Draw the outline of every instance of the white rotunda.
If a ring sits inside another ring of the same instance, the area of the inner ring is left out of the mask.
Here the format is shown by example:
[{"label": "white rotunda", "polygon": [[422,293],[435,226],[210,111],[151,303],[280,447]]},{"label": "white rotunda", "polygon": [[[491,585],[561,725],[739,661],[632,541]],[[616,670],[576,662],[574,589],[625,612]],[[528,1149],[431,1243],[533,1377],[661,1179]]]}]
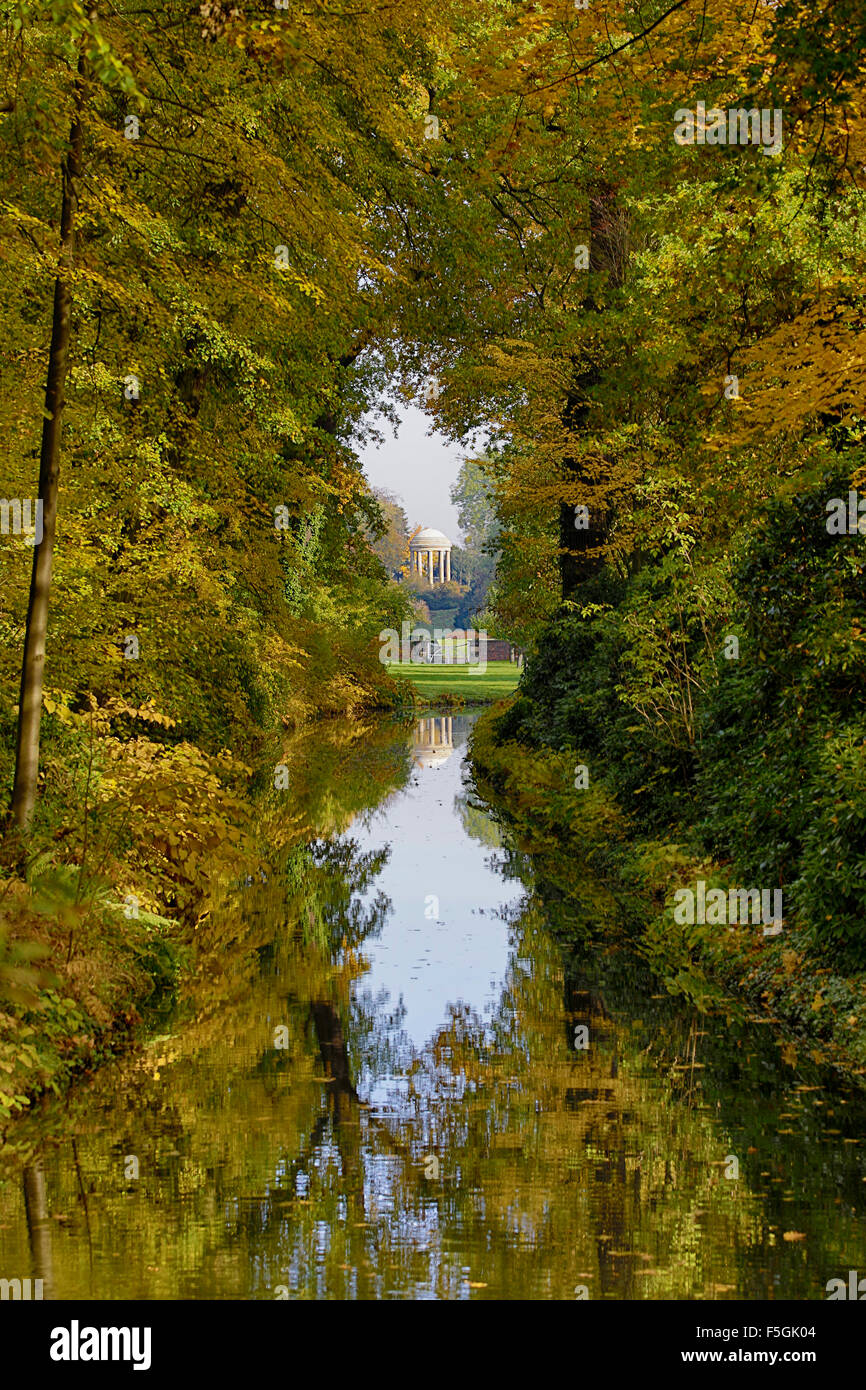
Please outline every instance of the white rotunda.
[{"label": "white rotunda", "polygon": [[[411,537],[409,546],[411,571],[421,576],[425,576],[430,584],[451,581],[451,556],[452,544],[444,534],[432,528],[422,528]],[[433,576],[438,569],[438,578]]]}]

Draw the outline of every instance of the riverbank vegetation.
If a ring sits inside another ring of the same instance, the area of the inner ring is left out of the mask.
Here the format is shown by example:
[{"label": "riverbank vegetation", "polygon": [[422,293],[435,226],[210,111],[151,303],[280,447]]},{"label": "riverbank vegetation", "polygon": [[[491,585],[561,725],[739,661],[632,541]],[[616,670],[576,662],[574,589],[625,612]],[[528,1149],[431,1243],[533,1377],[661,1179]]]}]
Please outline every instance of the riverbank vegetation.
[{"label": "riverbank vegetation", "polygon": [[[415,177],[395,142],[419,101],[404,80],[423,52],[406,5],[405,41],[384,26],[318,12],[308,23],[214,7],[20,5],[3,10],[0,115],[2,200],[2,599],[0,603],[0,773],[11,803],[3,840],[2,1016],[12,1052],[24,1003],[45,1004],[47,984],[94,1020],[123,1013],[176,959],[176,944],[209,913],[214,884],[250,871],[249,821],[258,786],[276,778],[284,738],[314,718],[354,715],[398,699],[378,659],[378,632],[407,618],[409,609],[370,550],[367,536],[383,524],[349,442],[381,379],[382,361],[363,354],[392,310],[370,286],[388,252],[390,229],[370,218],[389,181]],[[358,62],[377,82],[353,82]]]},{"label": "riverbank vegetation", "polygon": [[532,864],[533,892],[554,936],[582,962],[610,953],[641,958],[659,988],[690,1003],[698,1013],[706,1010],[731,1018],[774,1023],[786,1042],[791,1066],[806,1056],[858,1076],[866,1075],[866,970],[847,968],[829,955],[811,950],[807,933],[789,916],[780,931],[749,920],[728,926],[700,920],[678,922],[672,908],[677,890],[700,881],[727,894],[732,877],[732,862],[713,858],[686,820],[675,820],[659,833],[647,833],[640,818],[627,815],[610,787],[600,778],[591,791],[574,789],[574,753],[509,738],[510,709],[485,714],[473,732],[473,761],[478,789]]},{"label": "riverbank vegetation", "polygon": [[[863,17],[857,6],[719,6],[640,14],[624,7],[604,31],[594,5],[570,26],[552,5],[504,15],[477,71],[487,173],[499,181],[487,215],[500,233],[484,277],[501,292],[473,305],[469,281],[438,411],[457,428],[494,416],[494,451],[486,469],[501,553],[493,598],[497,621],[531,652],[518,699],[496,726],[504,761],[487,748],[480,765],[498,767],[520,822],[537,812],[541,839],[562,840],[603,875],[577,915],[603,895],[606,861],[621,839],[634,847],[609,870],[619,902],[648,886],[659,920],[648,936],[665,959],[730,956],[736,936],[724,922],[676,921],[676,898],[703,880],[724,893],[755,888],[783,896],[781,933],[752,924],[748,968],[709,970],[751,985],[807,1033],[828,1033],[863,1061],[866,728],[863,698],[866,540],[860,522],[866,467],[866,354],[864,350]],[[669,976],[685,989],[695,975],[674,965]]]},{"label": "riverbank vegetation", "polygon": [[[821,14],[829,29],[819,46],[814,16],[790,5],[739,17],[750,60],[739,67],[720,11],[695,36],[689,91],[661,76],[668,44],[623,63],[615,78],[600,78],[593,111],[555,109],[551,123],[573,129],[610,104],[647,105],[651,80],[680,93],[678,119],[703,96],[709,122],[731,107],[762,109],[785,129],[782,150],[676,143],[642,131],[618,169],[590,184],[587,214],[588,271],[579,303],[553,277],[544,233],[528,242],[525,287],[545,285],[528,337],[502,339],[486,364],[510,404],[499,464],[488,475],[502,522],[504,560],[496,582],[499,611],[532,646],[519,697],[495,726],[501,750],[479,743],[480,766],[507,786],[509,804],[532,841],[563,840],[607,882],[617,904],[643,913],[643,944],[678,988],[708,991],[723,978],[860,1066],[866,1060],[864,884],[866,869],[866,727],[863,702],[866,547],[858,510],[866,466],[866,363],[863,328],[864,231],[862,166],[851,153],[863,149],[862,80],[826,43],[831,30],[862,52],[862,17],[846,7]],[[676,902],[701,879],[724,893],[754,887],[783,895],[782,931],[675,918]],[[536,188],[535,221],[551,231],[567,212],[563,182]],[[557,103],[574,55],[545,28],[544,51]],[[557,897],[574,898],[565,864],[550,864]],[[583,898],[597,908],[598,886]]]}]

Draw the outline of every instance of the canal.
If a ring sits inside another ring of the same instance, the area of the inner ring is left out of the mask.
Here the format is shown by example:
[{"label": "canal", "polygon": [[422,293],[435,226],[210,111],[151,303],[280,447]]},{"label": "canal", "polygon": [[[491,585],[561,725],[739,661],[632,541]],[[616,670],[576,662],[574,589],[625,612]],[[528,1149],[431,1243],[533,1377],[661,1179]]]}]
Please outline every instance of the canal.
[{"label": "canal", "polygon": [[824,1299],[828,1280],[866,1269],[862,1095],[765,1021],[726,1009],[703,1015],[665,990],[626,944],[582,951],[553,934],[546,887],[473,785],[467,754],[474,715],[316,729],[297,744],[287,791],[272,794],[261,818],[262,864],[243,883],[227,884],[217,909],[198,929],[195,963],[171,997],[153,1002],[140,1045],[4,1128],[0,1153],[0,1244],[4,1275],[41,1278],[46,1299]]}]

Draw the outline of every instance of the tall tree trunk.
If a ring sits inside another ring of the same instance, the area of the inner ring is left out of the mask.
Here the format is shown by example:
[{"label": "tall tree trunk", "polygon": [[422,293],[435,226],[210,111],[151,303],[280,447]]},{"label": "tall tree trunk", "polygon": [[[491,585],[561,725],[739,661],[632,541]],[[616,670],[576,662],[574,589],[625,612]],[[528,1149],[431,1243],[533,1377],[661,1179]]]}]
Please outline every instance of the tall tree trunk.
[{"label": "tall tree trunk", "polygon": [[34,552],[22,664],[16,749],[16,763],[11,805],[12,822],[22,834],[27,830],[34,806],[37,786],[45,649],[58,498],[61,437],[71,329],[71,285],[78,184],[81,174],[83,140],[82,119],[86,80],[86,62],[83,42],[78,67],[68,149],[62,165],[62,196],[58,274],[55,282],[52,327],[45,395],[45,413],[42,432],[38,494],[42,510],[42,533]]},{"label": "tall tree trunk", "polygon": [[[563,464],[573,477],[584,485],[585,493],[577,500],[589,509],[589,529],[577,529],[575,525],[575,508],[573,502],[563,502],[560,507],[560,575],[562,600],[569,598],[582,582],[598,567],[600,548],[606,539],[610,520],[608,507],[593,498],[593,489],[599,479],[589,479],[576,458],[567,457]],[[590,228],[589,273],[607,272],[609,285],[618,286],[623,283],[627,255],[625,226],[614,188],[604,185],[591,192],[589,200]],[[562,411],[562,422],[569,434],[577,434],[585,428],[589,417],[587,394],[598,379],[597,370],[591,368],[577,374]],[[585,300],[586,310],[597,310],[591,292]]]}]

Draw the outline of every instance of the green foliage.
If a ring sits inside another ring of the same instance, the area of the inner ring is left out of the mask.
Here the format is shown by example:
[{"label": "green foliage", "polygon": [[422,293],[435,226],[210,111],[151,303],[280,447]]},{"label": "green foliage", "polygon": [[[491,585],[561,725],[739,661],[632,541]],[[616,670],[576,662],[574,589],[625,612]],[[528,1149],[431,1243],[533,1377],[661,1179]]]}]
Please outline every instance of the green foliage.
[{"label": "green foliage", "polygon": [[[251,857],[250,799],[287,729],[411,700],[378,662],[380,630],[399,627],[412,605],[397,575],[406,527],[398,503],[373,499],[352,446],[392,371],[407,390],[435,369],[445,386],[430,413],[452,437],[486,436],[485,454],[464,464],[454,494],[468,543],[455,557],[457,626],[483,622],[535,650],[519,696],[500,727],[509,749],[552,750],[551,808],[604,856],[603,832],[630,820],[663,843],[694,822],[701,844],[760,882],[781,882],[815,945],[859,961],[865,948],[856,915],[862,873],[862,540],[827,537],[818,477],[834,450],[846,456],[832,483],[843,497],[862,463],[863,189],[862,16],[855,2],[733,7],[724,0],[687,0],[648,20],[631,2],[564,12],[561,0],[430,7],[408,0],[371,10],[325,5],[274,10],[219,1],[144,8],[16,1],[0,34],[0,209],[3,495],[34,496],[45,393],[45,348],[58,270],[58,220],[73,111],[82,115],[69,360],[47,651],[40,794],[30,858],[72,949],[110,923],[107,904],[134,892],[151,920],[130,954],[171,975],[166,919],[185,929],[209,916],[218,883]],[[733,148],[681,147],[672,138],[672,111],[694,98],[785,106],[784,158]],[[0,537],[0,776],[9,786],[32,549]],[[457,685],[435,668],[417,679],[453,700],[507,688],[515,668]],[[6,982],[27,966],[20,935],[3,935]],[[593,536],[578,536],[569,514],[586,504]],[[587,794],[568,782],[577,760],[590,768]],[[721,655],[728,634],[740,638],[739,661]],[[37,892],[23,916],[43,920]]]},{"label": "green foliage", "polygon": [[405,511],[399,499],[385,490],[379,489],[373,492],[380,514],[370,532],[372,547],[392,579],[400,579],[409,569],[409,526]]},{"label": "green foliage", "polygon": [[741,875],[753,882],[784,884],[791,904],[816,943],[846,965],[866,963],[866,940],[862,920],[863,830],[859,799],[863,776],[862,692],[866,675],[866,638],[861,627],[866,591],[866,543],[861,535],[828,535],[826,503],[833,497],[848,499],[849,473],[828,472],[802,496],[769,504],[760,528],[749,538],[730,578],[738,597],[736,617],[743,634],[739,661],[719,661],[719,679],[705,710],[704,761],[699,784],[702,829],[710,849],[733,856]]},{"label": "green foliage", "polygon": [[465,629],[482,624],[476,622],[476,616],[484,610],[497,567],[500,526],[493,498],[496,470],[496,455],[488,455],[481,459],[466,459],[462,464],[457,478],[450,491],[451,499],[458,511],[458,521],[465,535],[465,544],[452,550],[452,564],[455,576],[468,588],[460,596],[455,618],[456,625]]},{"label": "green foliage", "polygon": [[[668,703],[674,678],[668,675],[671,646],[653,640],[657,613],[647,599],[651,584],[648,570],[642,572],[634,583],[634,594],[627,596],[623,581],[612,575],[587,586],[569,614],[558,617],[540,637],[521,684],[519,699],[504,720],[509,736],[528,737],[534,745],[573,749],[576,759],[588,764],[590,783],[602,777],[629,813],[639,815],[647,829],[668,824],[679,812],[693,776],[695,751],[684,734],[686,708]],[[665,699],[660,718],[647,717]]]},{"label": "green foliage", "polygon": [[[828,500],[848,497],[850,473],[836,468],[815,480],[805,492],[768,501],[758,522],[740,535],[726,574],[710,564],[683,566],[674,549],[647,561],[627,580],[604,571],[541,636],[515,702],[500,724],[503,739],[519,738],[537,748],[570,749],[588,765],[590,780],[600,779],[646,833],[654,829],[691,835],[696,850],[729,862],[729,882],[783,886],[786,918],[804,929],[815,948],[846,969],[866,965],[862,907],[864,883],[864,780],[866,769],[861,693],[866,679],[866,638],[861,625],[866,597],[866,541],[862,536],[827,533]],[[739,634],[738,658],[725,657],[725,633]]]}]

